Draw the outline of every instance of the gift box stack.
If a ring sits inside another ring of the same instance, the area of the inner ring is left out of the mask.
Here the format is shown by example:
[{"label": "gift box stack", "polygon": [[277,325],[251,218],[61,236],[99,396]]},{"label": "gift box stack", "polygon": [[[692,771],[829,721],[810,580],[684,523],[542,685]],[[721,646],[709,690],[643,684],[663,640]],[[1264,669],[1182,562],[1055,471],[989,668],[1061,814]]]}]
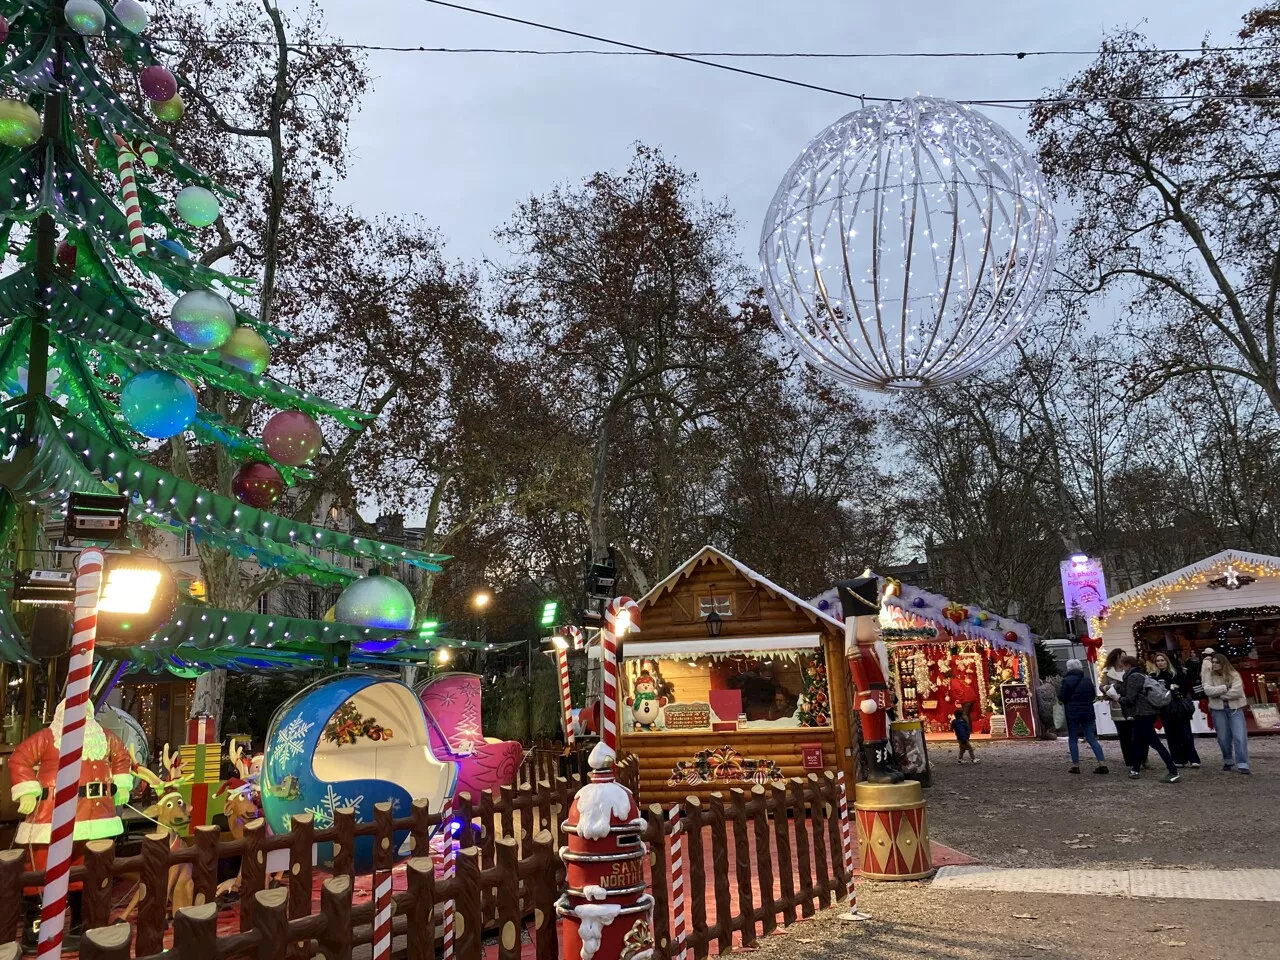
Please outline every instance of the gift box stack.
[{"label": "gift box stack", "polygon": [[222,746],[215,737],[215,718],[208,714],[199,714],[190,718],[188,722],[188,743],[180,747],[183,775],[191,778],[181,789],[190,811],[192,827],[208,824],[216,814],[221,813],[222,798],[214,796],[221,781]]}]

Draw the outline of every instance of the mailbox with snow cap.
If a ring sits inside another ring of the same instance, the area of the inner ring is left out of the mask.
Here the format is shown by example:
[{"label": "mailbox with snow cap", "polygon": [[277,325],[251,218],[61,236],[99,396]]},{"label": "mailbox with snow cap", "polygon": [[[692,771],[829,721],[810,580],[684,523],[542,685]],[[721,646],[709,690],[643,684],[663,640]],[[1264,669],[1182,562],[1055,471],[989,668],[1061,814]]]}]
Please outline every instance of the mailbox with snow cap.
[{"label": "mailbox with snow cap", "polygon": [[590,781],[577,792],[562,828],[568,844],[559,851],[566,868],[567,890],[557,903],[557,915],[565,921],[561,943],[561,960],[650,960],[654,952],[652,921],[654,902],[645,882],[646,845],[641,837],[645,823],[633,794],[616,781],[613,770],[614,754],[604,743],[598,743],[589,755]]}]

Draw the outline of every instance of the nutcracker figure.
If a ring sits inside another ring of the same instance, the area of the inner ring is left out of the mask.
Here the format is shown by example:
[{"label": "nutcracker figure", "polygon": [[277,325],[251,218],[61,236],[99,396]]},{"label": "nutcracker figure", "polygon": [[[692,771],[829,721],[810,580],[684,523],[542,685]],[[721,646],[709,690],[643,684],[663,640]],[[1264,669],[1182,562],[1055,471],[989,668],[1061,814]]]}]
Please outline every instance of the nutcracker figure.
[{"label": "nutcracker figure", "polygon": [[889,682],[888,650],[879,634],[880,580],[868,570],[858,579],[837,583],[846,629],[846,653],[855,689],[855,702],[861,715],[863,761],[868,780],[873,783],[898,783],[904,779],[894,760],[889,733],[889,711],[892,706]]},{"label": "nutcracker figure", "polygon": [[[133,788],[133,760],[120,738],[98,724],[91,703],[87,705],[80,776],[80,785],[73,836],[77,842],[118,836],[124,831],[116,806],[126,802]],[[64,700],[56,709],[52,724],[30,736],[16,747],[9,760],[12,796],[25,820],[16,828],[15,843],[27,846],[31,870],[41,871],[45,868],[50,836],[65,706]],[[74,891],[71,898],[72,932],[79,926],[79,895]],[[38,888],[25,891],[30,896],[34,895],[34,919],[39,917],[39,892]]]}]

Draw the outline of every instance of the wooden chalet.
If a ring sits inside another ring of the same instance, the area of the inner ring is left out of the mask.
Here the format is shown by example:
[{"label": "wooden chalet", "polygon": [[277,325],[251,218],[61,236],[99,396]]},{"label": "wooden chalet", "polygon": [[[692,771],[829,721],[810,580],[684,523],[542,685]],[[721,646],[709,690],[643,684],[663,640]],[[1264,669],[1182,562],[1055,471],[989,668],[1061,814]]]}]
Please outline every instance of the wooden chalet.
[{"label": "wooden chalet", "polygon": [[845,657],[844,624],[713,547],[707,545],[639,600],[639,631],[626,636],[619,651],[621,748],[637,757],[640,800],[667,804],[690,795],[703,796],[804,775],[843,769],[851,784],[854,778],[850,688]]}]

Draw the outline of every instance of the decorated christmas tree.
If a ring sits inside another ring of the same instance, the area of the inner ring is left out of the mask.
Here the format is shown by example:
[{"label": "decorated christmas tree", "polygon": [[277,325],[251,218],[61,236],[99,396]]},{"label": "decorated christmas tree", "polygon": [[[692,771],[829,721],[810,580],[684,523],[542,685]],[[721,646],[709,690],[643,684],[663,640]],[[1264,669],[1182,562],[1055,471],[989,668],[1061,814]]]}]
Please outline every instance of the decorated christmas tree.
[{"label": "decorated christmas tree", "polygon": [[1029,737],[1033,733],[1026,723],[1021,713],[1017,713],[1011,729],[1011,735],[1018,737]]},{"label": "decorated christmas tree", "polygon": [[803,672],[805,688],[798,702],[798,719],[801,725],[809,727],[829,725],[830,721],[825,660],[821,654],[804,664]]},{"label": "decorated christmas tree", "polygon": [[[8,42],[0,76],[0,210],[8,260],[0,285],[0,390],[10,399],[0,412],[4,449],[0,477],[0,545],[36,528],[42,510],[60,511],[70,492],[117,492],[131,499],[131,519],[170,529],[263,566],[323,584],[345,585],[359,575],[338,557],[358,559],[370,569],[402,563],[438,571],[438,556],[281,518],[269,512],[290,484],[304,478],[321,445],[320,417],[357,430],[366,416],[297,390],[267,373],[271,349],[285,335],[235,305],[253,292],[250,279],[221,274],[192,257],[233,195],[187,164],[172,149],[166,132],[182,122],[184,105],[178,82],[146,35],[147,11],[137,0],[0,0],[0,44]],[[128,655],[194,671],[224,664],[226,647],[259,646],[264,663],[308,642],[394,641],[405,627],[368,621],[362,626],[240,614],[210,616],[191,604],[180,608],[165,632]],[[219,444],[241,464],[234,481],[234,500],[157,467],[151,455],[164,440],[179,445]],[[259,434],[232,425],[214,411],[211,399],[221,392],[247,397],[274,411]],[[114,57],[136,75],[136,89],[113,90],[96,63]],[[0,638],[12,639],[18,630],[6,602],[0,610]]]}]

